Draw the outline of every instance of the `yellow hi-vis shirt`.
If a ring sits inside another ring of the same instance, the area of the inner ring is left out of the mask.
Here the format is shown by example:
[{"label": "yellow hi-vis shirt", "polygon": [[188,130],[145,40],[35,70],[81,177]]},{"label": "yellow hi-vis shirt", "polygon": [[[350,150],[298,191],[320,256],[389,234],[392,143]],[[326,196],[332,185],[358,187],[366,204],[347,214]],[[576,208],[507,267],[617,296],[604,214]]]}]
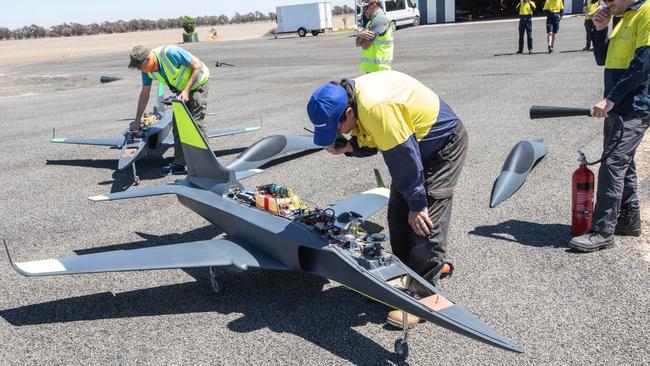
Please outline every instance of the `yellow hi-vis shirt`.
[{"label": "yellow hi-vis shirt", "polygon": [[529,15],[533,14],[533,10],[535,9],[535,4],[532,0],[528,2],[520,1],[518,5],[517,4],[517,8],[519,8],[519,15]]},{"label": "yellow hi-vis shirt", "polygon": [[612,33],[609,41],[605,66],[606,69],[627,69],[634,58],[637,49],[644,46],[650,46],[650,1],[646,1],[636,10],[630,9],[626,11],[622,19]]},{"label": "yellow hi-vis shirt", "polygon": [[599,6],[599,1],[597,1],[594,3],[591,2],[591,0],[587,0],[587,4],[585,8],[585,19],[587,20],[592,18],[589,15],[597,10]]},{"label": "yellow hi-vis shirt", "polygon": [[440,109],[440,99],[434,92],[415,79],[405,74],[394,71],[381,71],[361,76],[354,79],[357,102],[358,122],[351,135],[356,136],[360,147],[366,147],[377,148],[381,151],[387,151],[403,143],[415,133],[418,142],[428,134],[432,126],[437,120]]},{"label": "yellow hi-vis shirt", "polygon": [[543,10],[547,10],[551,12],[552,13],[560,13],[564,8],[564,4],[563,0],[546,0]]}]

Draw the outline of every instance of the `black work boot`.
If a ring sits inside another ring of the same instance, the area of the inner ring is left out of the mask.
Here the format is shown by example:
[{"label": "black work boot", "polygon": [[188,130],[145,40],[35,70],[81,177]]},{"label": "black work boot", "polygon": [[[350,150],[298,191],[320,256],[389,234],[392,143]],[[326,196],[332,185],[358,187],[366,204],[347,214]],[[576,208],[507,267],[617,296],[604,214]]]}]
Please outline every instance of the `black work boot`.
[{"label": "black work boot", "polygon": [[615,239],[613,234],[600,233],[592,231],[584,235],[572,238],[567,246],[578,251],[585,252],[590,252],[597,251],[601,249],[605,249],[611,247],[615,245]]},{"label": "black work boot", "polygon": [[641,236],[642,232],[641,228],[640,211],[638,207],[634,207],[630,208],[622,208],[617,219],[617,223],[614,234],[621,236],[632,236],[637,237]]}]

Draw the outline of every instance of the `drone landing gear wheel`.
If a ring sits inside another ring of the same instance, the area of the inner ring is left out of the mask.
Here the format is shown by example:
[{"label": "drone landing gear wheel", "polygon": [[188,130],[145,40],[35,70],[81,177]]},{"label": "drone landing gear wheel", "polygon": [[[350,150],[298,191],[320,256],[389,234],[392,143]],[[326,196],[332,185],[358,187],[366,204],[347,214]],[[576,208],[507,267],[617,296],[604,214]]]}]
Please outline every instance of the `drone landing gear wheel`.
[{"label": "drone landing gear wheel", "polygon": [[223,281],[224,269],[217,267],[210,267],[209,269],[211,289],[217,294],[223,293]]},{"label": "drone landing gear wheel", "polygon": [[408,343],[404,340],[401,338],[396,340],[394,344],[395,352],[397,356],[400,361],[404,361],[407,359],[409,352]]},{"label": "drone landing gear wheel", "polygon": [[403,333],[403,337],[396,340],[394,344],[395,352],[397,356],[398,360],[402,361],[406,360],[409,354],[409,350],[407,341],[408,337],[408,315],[406,312],[402,312],[403,316],[402,323]]}]

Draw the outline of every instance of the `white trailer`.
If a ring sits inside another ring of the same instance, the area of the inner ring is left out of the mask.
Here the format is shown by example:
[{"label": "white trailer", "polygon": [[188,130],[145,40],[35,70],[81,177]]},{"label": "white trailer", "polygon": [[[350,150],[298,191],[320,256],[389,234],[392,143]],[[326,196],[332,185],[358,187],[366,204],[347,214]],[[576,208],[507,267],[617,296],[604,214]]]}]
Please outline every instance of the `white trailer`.
[{"label": "white trailer", "polygon": [[275,38],[279,34],[297,32],[300,37],[305,37],[308,32],[314,36],[332,29],[332,4],[329,2],[312,3],[300,4],[276,7],[277,25],[275,33]]}]

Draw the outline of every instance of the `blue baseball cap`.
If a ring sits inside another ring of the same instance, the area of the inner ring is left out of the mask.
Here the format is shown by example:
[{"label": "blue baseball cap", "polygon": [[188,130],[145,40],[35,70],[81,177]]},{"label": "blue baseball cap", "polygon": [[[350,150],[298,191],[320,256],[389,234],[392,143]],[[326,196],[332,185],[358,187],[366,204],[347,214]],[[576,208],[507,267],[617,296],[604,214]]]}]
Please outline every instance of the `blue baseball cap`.
[{"label": "blue baseball cap", "polygon": [[310,119],[314,127],[314,143],[319,146],[327,146],[333,144],[336,139],[338,131],[339,123],[345,111],[347,105],[348,99],[346,90],[341,86],[330,83],[326,83],[317,88],[312,95],[307,106],[307,111]]}]

